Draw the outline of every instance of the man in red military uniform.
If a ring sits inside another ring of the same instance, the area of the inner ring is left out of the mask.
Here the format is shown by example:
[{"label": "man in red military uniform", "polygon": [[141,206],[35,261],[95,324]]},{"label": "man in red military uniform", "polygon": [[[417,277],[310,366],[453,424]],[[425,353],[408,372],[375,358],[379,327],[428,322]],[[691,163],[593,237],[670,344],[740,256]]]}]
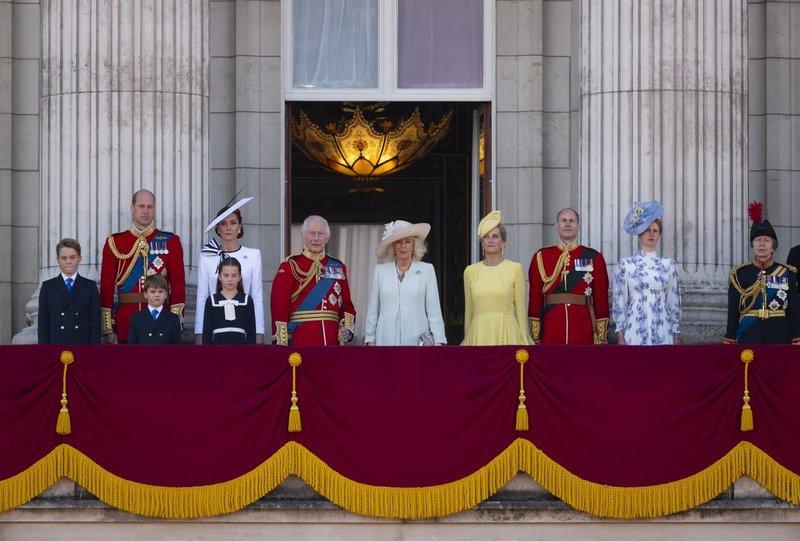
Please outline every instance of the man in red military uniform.
[{"label": "man in red military uniform", "polygon": [[160,231],[153,226],[155,214],[155,197],[153,193],[143,189],[133,194],[131,210],[133,222],[129,230],[113,234],[107,238],[103,251],[100,280],[101,312],[101,324],[104,340],[109,343],[126,343],[131,316],[147,304],[142,293],[144,280],[148,275],[161,274],[168,282],[168,308],[183,320],[185,297],[185,275],[182,245],[179,236],[170,232]]},{"label": "man in red military uniform", "polygon": [[605,344],[609,316],[608,297],[608,279],[606,263],[601,253],[591,248],[579,245],[577,241],[580,225],[578,213],[568,207],[557,214],[556,227],[560,239],[557,245],[545,247],[534,254],[529,269],[529,281],[530,285],[528,314],[533,338],[536,343],[549,344]]},{"label": "man in red military uniform", "polygon": [[327,255],[324,250],[331,234],[327,221],[319,216],[310,216],[303,222],[302,235],[304,246],[302,253],[290,256],[281,263],[274,279],[271,294],[271,310],[273,342],[280,345],[308,346],[313,345],[341,345],[352,340],[356,314],[351,300],[345,265],[340,261]]}]

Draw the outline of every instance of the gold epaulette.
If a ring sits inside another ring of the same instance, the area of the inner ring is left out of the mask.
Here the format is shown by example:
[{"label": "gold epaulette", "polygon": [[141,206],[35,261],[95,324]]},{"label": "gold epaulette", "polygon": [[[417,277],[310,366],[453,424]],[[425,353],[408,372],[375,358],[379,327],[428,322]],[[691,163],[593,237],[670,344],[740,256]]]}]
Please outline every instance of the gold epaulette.
[{"label": "gold epaulette", "polygon": [[778,261],[773,260],[774,262],[775,263],[788,269],[789,271],[797,273],[797,268],[790,264]]},{"label": "gold epaulette", "polygon": [[[729,282],[734,283],[736,272],[740,269],[747,266],[752,265],[752,264],[753,263],[749,262],[737,266],[731,269],[728,276]],[[737,285],[738,284],[738,280],[736,280]]]}]

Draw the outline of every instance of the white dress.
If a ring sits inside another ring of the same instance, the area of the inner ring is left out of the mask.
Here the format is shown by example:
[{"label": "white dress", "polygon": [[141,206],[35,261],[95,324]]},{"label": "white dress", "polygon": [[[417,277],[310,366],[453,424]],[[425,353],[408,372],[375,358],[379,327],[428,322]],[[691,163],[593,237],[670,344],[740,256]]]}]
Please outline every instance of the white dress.
[{"label": "white dress", "polygon": [[656,252],[639,252],[631,257],[620,260],[616,269],[613,284],[613,302],[612,315],[615,321],[617,332],[624,332],[625,342],[631,345],[649,345],[672,344],[674,334],[680,333],[681,305],[679,280],[676,262],[672,259],[659,257]]},{"label": "white dress", "polygon": [[[260,250],[241,246],[237,251],[225,252],[228,256],[236,258],[242,267],[242,277],[244,290],[252,299],[254,304],[256,325],[256,333],[261,335],[265,333],[264,318],[263,289],[262,274],[262,263]],[[216,269],[220,262],[220,255],[206,252],[201,252],[198,265],[198,280],[196,301],[195,334],[203,334],[203,316],[196,316],[203,313],[206,299],[211,293],[216,293],[217,279]]]},{"label": "white dress", "polygon": [[432,265],[424,262],[414,261],[406,272],[402,282],[398,279],[394,261],[376,265],[370,294],[365,327],[365,342],[377,345],[419,345],[420,335],[429,330],[432,334],[435,344],[447,344],[446,340],[435,271]]}]

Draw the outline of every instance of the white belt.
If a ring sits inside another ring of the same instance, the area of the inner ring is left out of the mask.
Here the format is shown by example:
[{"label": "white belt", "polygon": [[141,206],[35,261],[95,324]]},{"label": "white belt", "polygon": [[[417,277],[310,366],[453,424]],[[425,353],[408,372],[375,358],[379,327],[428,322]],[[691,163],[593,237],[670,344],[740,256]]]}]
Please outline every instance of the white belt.
[{"label": "white belt", "polygon": [[214,336],[215,335],[219,333],[234,332],[240,333],[246,335],[246,331],[244,329],[235,327],[226,327],[224,328],[214,329],[213,332]]}]

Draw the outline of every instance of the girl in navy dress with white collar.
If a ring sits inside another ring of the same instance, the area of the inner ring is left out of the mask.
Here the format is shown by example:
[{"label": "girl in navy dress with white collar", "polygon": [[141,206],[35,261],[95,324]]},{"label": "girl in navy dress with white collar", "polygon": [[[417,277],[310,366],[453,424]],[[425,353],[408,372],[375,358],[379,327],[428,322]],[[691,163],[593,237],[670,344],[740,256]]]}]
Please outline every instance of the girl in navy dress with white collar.
[{"label": "girl in navy dress with white collar", "polygon": [[243,292],[241,265],[236,258],[230,257],[223,260],[218,267],[217,292],[206,299],[203,323],[203,344],[226,345],[233,345],[256,344],[255,312],[253,298]]}]

